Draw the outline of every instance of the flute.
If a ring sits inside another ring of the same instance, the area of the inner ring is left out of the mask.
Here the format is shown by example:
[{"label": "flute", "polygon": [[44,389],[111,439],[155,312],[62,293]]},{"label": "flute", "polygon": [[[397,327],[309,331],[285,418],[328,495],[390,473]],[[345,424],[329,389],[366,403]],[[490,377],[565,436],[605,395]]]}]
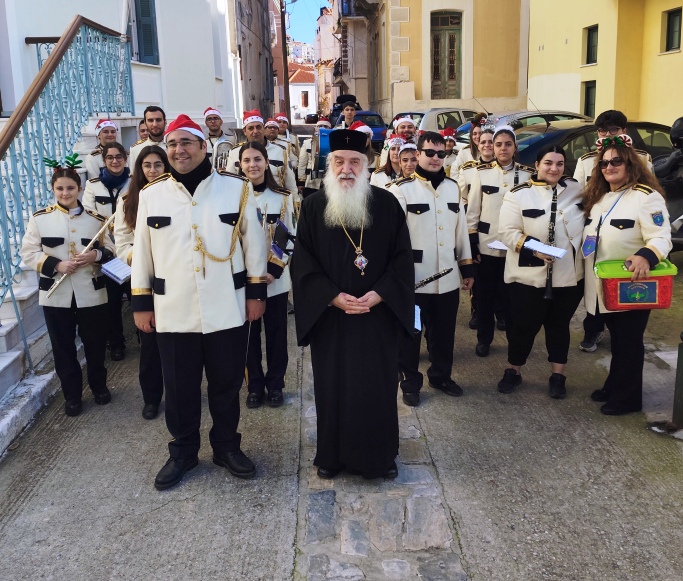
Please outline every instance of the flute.
[{"label": "flute", "polygon": [[[553,195],[551,205],[551,213],[548,230],[548,240],[547,244],[550,246],[555,246],[555,227],[557,208],[557,187],[553,187]],[[553,263],[552,262],[547,265],[546,287],[543,298],[547,300],[553,299],[552,282]]]},{"label": "flute", "polygon": [[[79,255],[82,255],[92,250],[92,247],[99,238],[109,227],[109,226],[113,221],[115,217],[115,214],[112,214],[104,223],[102,227],[92,239],[89,243]],[[70,274],[65,273],[51,287],[47,292],[46,298],[49,298],[55,292],[58,287]]]}]

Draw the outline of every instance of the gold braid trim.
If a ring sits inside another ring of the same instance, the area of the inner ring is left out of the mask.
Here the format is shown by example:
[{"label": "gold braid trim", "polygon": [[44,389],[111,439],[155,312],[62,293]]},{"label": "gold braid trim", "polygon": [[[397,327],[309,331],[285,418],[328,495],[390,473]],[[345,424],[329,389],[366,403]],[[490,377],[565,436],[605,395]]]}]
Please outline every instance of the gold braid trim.
[{"label": "gold braid trim", "polygon": [[237,242],[241,237],[240,229],[245,207],[247,203],[249,195],[249,182],[245,181],[243,185],[239,211],[239,216],[233,230],[229,255],[224,258],[218,257],[208,252],[204,246],[201,238],[197,230],[195,230],[196,244],[199,250],[202,254],[202,266],[203,274],[205,277],[205,259],[208,258],[213,261],[220,262],[231,262],[231,271],[232,269],[232,260],[237,248]]}]

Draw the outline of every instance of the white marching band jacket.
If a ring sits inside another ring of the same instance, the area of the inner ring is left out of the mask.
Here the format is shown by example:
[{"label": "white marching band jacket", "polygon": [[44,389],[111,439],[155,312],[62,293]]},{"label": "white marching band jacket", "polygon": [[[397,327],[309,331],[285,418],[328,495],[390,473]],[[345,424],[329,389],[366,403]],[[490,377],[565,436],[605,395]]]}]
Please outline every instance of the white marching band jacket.
[{"label": "white marching band jacket", "polygon": [[165,151],[167,150],[165,141],[163,140],[159,142],[153,141],[150,137],[140,140],[134,143],[131,147],[128,159],[128,167],[130,168],[131,176],[134,171],[135,165],[136,160],[141,151],[147,146],[156,145],[160,147]]},{"label": "white marching band jacket", "polygon": [[[529,180],[534,172],[531,168],[515,163],[513,169],[504,169],[495,161],[490,163],[476,164],[476,171],[467,174],[472,177],[467,200],[467,223],[474,254],[476,245],[480,254],[497,257],[505,257],[505,251],[489,249],[487,244],[499,240],[499,216],[504,196],[516,186]],[[465,163],[461,169],[461,176],[466,172]]]},{"label": "white marching band jacket", "polygon": [[295,229],[293,221],[294,211],[293,200],[289,191],[280,188],[276,189],[267,188],[262,192],[254,191],[257,216],[265,235],[266,249],[266,254],[268,262],[267,269],[268,273],[275,277],[274,281],[267,285],[267,296],[270,297],[287,292],[291,289],[291,279],[289,271],[289,255],[285,252],[281,258],[273,251],[272,245],[278,219],[284,224],[292,238],[288,240],[284,249],[290,252],[293,248],[293,238],[295,234]]},{"label": "white marching band jacket", "polygon": [[130,178],[119,188],[113,192],[114,198],[110,195],[109,191],[104,185],[99,178],[89,179],[86,184],[82,199],[83,206],[87,209],[98,213],[108,219],[115,211],[113,204],[119,205],[123,195],[128,189],[130,185]]},{"label": "white marching band jacket", "polygon": [[116,257],[125,262],[130,266],[132,260],[134,241],[134,230],[126,223],[124,215],[125,205],[128,194],[125,194],[120,198],[116,208],[113,231],[116,249]]},{"label": "white marching band jacket", "polygon": [[[270,168],[276,181],[282,187],[288,190],[297,196],[298,189],[296,183],[296,179],[293,171],[289,165],[289,159],[287,146],[279,143],[270,141],[266,139],[266,150],[268,154]],[[228,163],[225,170],[237,174],[240,172],[239,154],[240,149],[247,142],[240,142],[230,153],[228,159]]]},{"label": "white marching band jacket", "polygon": [[313,151],[313,138],[309,138],[304,141],[300,152],[297,171],[299,181],[304,183],[304,187],[317,190],[320,189],[322,181],[321,177],[315,178],[313,177],[313,173],[316,169],[316,157]]},{"label": "white marching band jacket", "polygon": [[[547,268],[544,262],[523,245],[529,239],[534,239],[547,244],[548,238],[553,190],[546,182],[532,179],[514,188],[504,197],[499,219],[499,231],[500,239],[508,248],[506,259],[504,279],[506,283],[516,282],[539,288],[546,287]],[[553,287],[575,286],[584,276],[583,261],[580,250],[583,227],[582,193],[579,184],[571,177],[563,176],[557,185],[557,210],[555,224],[555,246],[567,251],[563,258],[554,260],[552,278]]]},{"label": "white marching band jacket", "polygon": [[102,154],[102,145],[100,144],[97,148],[92,151],[85,157],[84,164],[87,174],[87,178],[91,179],[99,177],[100,169],[105,166]]},{"label": "white marching band jacket", "polygon": [[296,173],[298,166],[298,161],[300,154],[300,150],[298,137],[288,131],[287,131],[286,135],[278,135],[276,141],[287,147],[289,163],[296,175]]},{"label": "white marching band jacket", "polygon": [[465,208],[468,204],[469,193],[471,188],[472,181],[477,172],[477,168],[480,162],[476,160],[472,160],[462,165],[458,173],[457,180],[461,195],[461,202]]},{"label": "white marching band jacket", "polygon": [[458,152],[448,154],[444,160],[444,169],[447,176],[451,176],[451,168],[457,159]]},{"label": "white marching band jacket", "polygon": [[388,189],[391,184],[397,179],[400,179],[400,176],[393,177],[386,174],[383,167],[381,167],[373,172],[370,177],[370,184],[379,187]]},{"label": "white marching band jacket", "polygon": [[450,168],[450,178],[458,182],[458,178],[461,167],[466,163],[474,160],[470,146],[466,145],[459,151],[454,162],[452,164]]},{"label": "white marching band jacket", "polygon": [[[70,308],[74,296],[78,308],[97,306],[107,302],[107,293],[105,285],[105,277],[101,272],[100,265],[96,263],[80,268],[63,282],[48,299],[47,292],[56,281],[64,275],[54,270],[59,262],[69,260],[82,252],[102,227],[105,220],[103,216],[80,207],[81,214],[71,214],[69,210],[56,203],[33,214],[29,220],[20,253],[25,264],[39,273],[39,304],[43,306]],[[109,236],[101,235],[96,243],[96,248],[103,252],[102,260],[110,257],[115,251]]]},{"label": "white marching band jacket", "polygon": [[464,210],[461,206],[459,188],[453,180],[447,178],[434,189],[431,182],[416,174],[396,181],[388,190],[395,195],[405,212],[412,244],[415,267],[416,282],[433,275],[444,269],[453,268],[453,272],[417,290],[416,293],[441,294],[459,289],[461,285],[461,278],[471,278],[472,260]]},{"label": "white marching band jacket", "polygon": [[154,311],[157,332],[209,333],[242,326],[246,319],[246,299],[266,299],[266,257],[265,238],[259,222],[252,188],[248,180],[232,174],[213,172],[199,184],[193,196],[169,174],[164,174],[143,188],[140,195],[134,242],[134,258],[132,262],[132,305],[134,311]]},{"label": "white marching band jacket", "polygon": [[[585,220],[585,226],[583,230],[583,241],[588,236],[596,236],[598,226],[602,220],[597,248],[597,261],[614,260],[624,260],[635,254],[647,258],[652,268],[672,250],[669,216],[664,199],[660,193],[642,184],[624,188],[608,192],[591,208],[590,214]],[[595,314],[598,303],[601,313],[608,312],[604,305],[602,286],[594,272],[596,253],[592,252],[585,260],[586,275],[585,290],[585,305],[588,312]]]},{"label": "white marching band jacket", "polygon": [[[598,159],[599,151],[595,150],[584,155],[579,159],[573,176],[582,187],[589,181]],[[648,170],[652,172],[653,168],[652,159],[649,153],[643,150],[635,149],[639,156],[642,162],[646,165]]]}]

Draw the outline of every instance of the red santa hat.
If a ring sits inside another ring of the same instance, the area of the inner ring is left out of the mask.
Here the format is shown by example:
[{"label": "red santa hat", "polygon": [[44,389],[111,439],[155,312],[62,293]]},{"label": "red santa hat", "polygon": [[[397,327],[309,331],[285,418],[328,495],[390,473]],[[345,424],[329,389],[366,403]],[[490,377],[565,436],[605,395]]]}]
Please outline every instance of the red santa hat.
[{"label": "red santa hat", "polygon": [[355,121],[357,122],[352,123],[348,130],[353,130],[362,132],[372,137],[373,133],[372,129],[364,123],[360,121]]},{"label": "red santa hat", "polygon": [[262,114],[256,109],[249,111],[245,111],[243,114],[243,126],[250,124],[248,123],[258,122],[262,124],[265,123]]},{"label": "red santa hat", "polygon": [[410,117],[402,117],[397,119],[393,122],[393,126],[396,130],[400,124],[405,123],[409,123],[413,125],[413,127],[416,127],[416,122]]},{"label": "red santa hat", "polygon": [[444,139],[448,139],[454,141],[455,141],[455,131],[454,129],[449,127],[442,130],[440,132]]},{"label": "red santa hat", "polygon": [[109,119],[100,119],[97,123],[95,129],[95,135],[98,136],[103,128],[108,127],[114,128],[114,129],[118,131],[118,129],[116,125]]},{"label": "red santa hat", "polygon": [[279,126],[277,120],[273,118],[270,118],[265,122],[264,127],[267,127],[272,126],[279,129]]},{"label": "red santa hat", "polygon": [[205,139],[204,133],[198,124],[193,121],[185,114],[181,114],[168,125],[164,135],[164,141],[166,141],[170,133],[179,130],[184,130],[202,139]]},{"label": "red santa hat", "polygon": [[217,116],[222,118],[222,116],[221,112],[216,109],[212,107],[209,107],[205,109],[204,113],[204,117],[205,121],[208,116]]},{"label": "red santa hat", "polygon": [[327,127],[331,128],[331,124],[330,120],[326,117],[320,117],[317,122],[316,125],[318,127]]},{"label": "red santa hat", "polygon": [[287,117],[287,116],[282,113],[278,113],[275,118],[278,122],[280,121],[284,121],[288,123],[289,125],[289,121]]}]

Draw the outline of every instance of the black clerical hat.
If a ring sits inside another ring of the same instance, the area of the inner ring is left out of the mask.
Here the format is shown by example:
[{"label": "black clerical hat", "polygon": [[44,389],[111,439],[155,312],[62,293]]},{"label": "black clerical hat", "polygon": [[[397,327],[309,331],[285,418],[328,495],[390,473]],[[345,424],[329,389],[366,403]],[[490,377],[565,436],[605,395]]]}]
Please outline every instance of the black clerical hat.
[{"label": "black clerical hat", "polygon": [[341,150],[349,150],[361,153],[366,153],[367,147],[367,138],[365,133],[359,131],[343,129],[333,130],[329,135],[330,149],[331,152]]}]

